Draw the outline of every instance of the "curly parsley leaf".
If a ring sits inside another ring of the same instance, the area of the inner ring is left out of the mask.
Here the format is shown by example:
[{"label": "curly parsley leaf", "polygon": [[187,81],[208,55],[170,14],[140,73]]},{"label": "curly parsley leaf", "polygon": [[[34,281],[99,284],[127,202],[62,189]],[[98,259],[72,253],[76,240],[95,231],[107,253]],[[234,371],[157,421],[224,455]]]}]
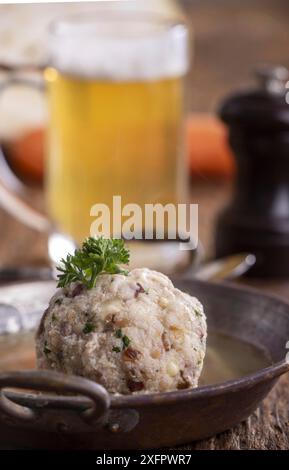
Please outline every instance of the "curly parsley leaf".
[{"label": "curly parsley leaf", "polygon": [[125,334],[122,338],[123,345],[123,349],[127,348],[128,347],[130,343],[130,340]]},{"label": "curly parsley leaf", "polygon": [[83,243],[82,248],[75,250],[74,255],[67,255],[66,259],[61,259],[61,265],[56,268],[60,273],[58,276],[58,287],[64,287],[74,282],[80,282],[90,289],[94,287],[96,282],[97,276],[103,273],[116,274],[127,274],[127,270],[123,269],[118,265],[127,265],[129,261],[129,251],[125,246],[123,240],[117,239],[105,239],[102,237],[97,238],[93,237],[88,237]]},{"label": "curly parsley leaf", "polygon": [[84,334],[88,334],[94,331],[95,329],[95,328],[94,324],[90,322],[86,322],[86,324],[84,326],[83,330],[82,330]]}]

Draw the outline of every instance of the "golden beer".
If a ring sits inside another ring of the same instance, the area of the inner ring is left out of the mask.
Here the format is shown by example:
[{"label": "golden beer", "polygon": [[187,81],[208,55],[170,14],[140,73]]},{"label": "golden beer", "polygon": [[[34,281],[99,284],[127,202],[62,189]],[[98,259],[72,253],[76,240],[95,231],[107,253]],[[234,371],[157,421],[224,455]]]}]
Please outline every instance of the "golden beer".
[{"label": "golden beer", "polygon": [[[181,197],[180,191],[185,187],[180,178],[182,161],[183,79],[184,69],[170,64],[174,51],[170,51],[165,41],[168,25],[160,25],[152,29],[146,26],[133,32],[132,36],[126,37],[128,26],[121,25],[119,34],[112,30],[112,40],[108,41],[109,34],[103,34],[102,28],[107,27],[107,23],[101,24],[100,32],[96,38],[86,37],[82,23],[81,36],[78,31],[77,41],[65,49],[65,64],[62,63],[61,48],[67,37],[61,37],[60,49],[55,48],[56,63],[46,70],[50,116],[50,126],[48,138],[47,181],[47,194],[49,214],[59,230],[69,235],[78,243],[89,234],[93,218],[90,214],[91,207],[97,203],[105,204],[111,207],[113,195],[121,195],[123,204],[134,203],[143,207],[147,203],[177,203]],[[78,37],[87,42],[87,47],[81,53]],[[67,57],[71,53],[72,61]]]}]

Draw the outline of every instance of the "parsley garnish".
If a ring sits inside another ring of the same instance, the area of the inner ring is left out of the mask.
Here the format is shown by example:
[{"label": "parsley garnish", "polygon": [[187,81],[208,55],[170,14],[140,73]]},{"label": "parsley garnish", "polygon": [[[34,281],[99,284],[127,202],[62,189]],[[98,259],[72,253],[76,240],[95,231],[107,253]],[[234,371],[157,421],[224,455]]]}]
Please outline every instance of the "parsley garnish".
[{"label": "parsley garnish", "polygon": [[123,349],[124,349],[129,346],[130,342],[130,340],[125,334],[122,338],[123,345]]},{"label": "parsley garnish", "polygon": [[122,331],[123,330],[119,329],[117,331],[116,329],[115,336],[117,338],[122,338]]},{"label": "parsley garnish", "polygon": [[196,316],[198,317],[202,317],[201,311],[199,309],[195,309],[194,311]]},{"label": "parsley garnish", "polygon": [[105,239],[102,237],[97,238],[93,237],[89,237],[84,241],[81,249],[75,250],[74,255],[67,255],[66,259],[61,259],[61,265],[56,268],[61,274],[58,275],[58,287],[64,287],[74,282],[80,282],[90,289],[94,287],[96,282],[97,276],[103,273],[116,274],[116,273],[127,274],[127,271],[121,268],[118,264],[128,264],[129,260],[129,250],[125,247],[123,239]]},{"label": "parsley garnish", "polygon": [[[123,350],[128,347],[130,343],[130,339],[125,335],[124,336],[121,329],[117,329],[115,332],[115,337],[121,339],[122,341],[122,350]],[[121,348],[119,347],[113,347],[112,351],[113,350],[115,352],[120,352],[121,350]]]},{"label": "parsley garnish", "polygon": [[82,330],[84,334],[88,334],[94,331],[95,327],[93,323],[89,322],[86,322],[86,324],[84,326],[83,330]]}]

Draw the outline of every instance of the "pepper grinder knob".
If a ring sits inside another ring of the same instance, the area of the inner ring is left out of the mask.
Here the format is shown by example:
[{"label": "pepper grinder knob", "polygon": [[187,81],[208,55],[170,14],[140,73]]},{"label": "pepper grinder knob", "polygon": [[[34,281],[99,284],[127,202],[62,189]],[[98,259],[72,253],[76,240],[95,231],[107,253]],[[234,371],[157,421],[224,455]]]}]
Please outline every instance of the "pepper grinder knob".
[{"label": "pepper grinder knob", "polygon": [[216,250],[216,257],[225,256],[238,252],[250,252],[256,255],[256,264],[247,275],[259,277],[289,277],[289,88],[289,73],[287,69],[281,66],[276,67],[267,65],[258,68],[256,72],[258,83],[257,88],[235,93],[225,99],[220,108],[219,115],[228,127],[229,143],[234,153],[237,164],[237,172],[233,197],[229,205],[220,215],[217,221],[215,246]]},{"label": "pepper grinder knob", "polygon": [[255,73],[258,82],[261,89],[265,90],[269,93],[276,94],[284,93],[284,89],[285,89],[289,79],[289,73],[288,69],[282,66],[275,66],[269,65],[263,64],[265,65],[260,65],[256,68]]}]

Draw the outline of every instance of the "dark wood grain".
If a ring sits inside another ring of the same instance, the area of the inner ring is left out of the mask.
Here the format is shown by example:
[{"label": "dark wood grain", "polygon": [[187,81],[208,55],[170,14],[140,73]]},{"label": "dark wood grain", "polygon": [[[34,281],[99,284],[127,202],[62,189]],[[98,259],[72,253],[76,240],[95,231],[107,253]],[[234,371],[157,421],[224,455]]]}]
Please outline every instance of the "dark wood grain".
[{"label": "dark wood grain", "polygon": [[215,111],[223,97],[229,93],[245,86],[254,84],[254,71],[257,64],[268,63],[289,66],[289,58],[287,45],[289,41],[289,2],[285,0],[217,0],[181,0],[192,30],[192,66],[189,79],[188,108],[195,111]]}]

